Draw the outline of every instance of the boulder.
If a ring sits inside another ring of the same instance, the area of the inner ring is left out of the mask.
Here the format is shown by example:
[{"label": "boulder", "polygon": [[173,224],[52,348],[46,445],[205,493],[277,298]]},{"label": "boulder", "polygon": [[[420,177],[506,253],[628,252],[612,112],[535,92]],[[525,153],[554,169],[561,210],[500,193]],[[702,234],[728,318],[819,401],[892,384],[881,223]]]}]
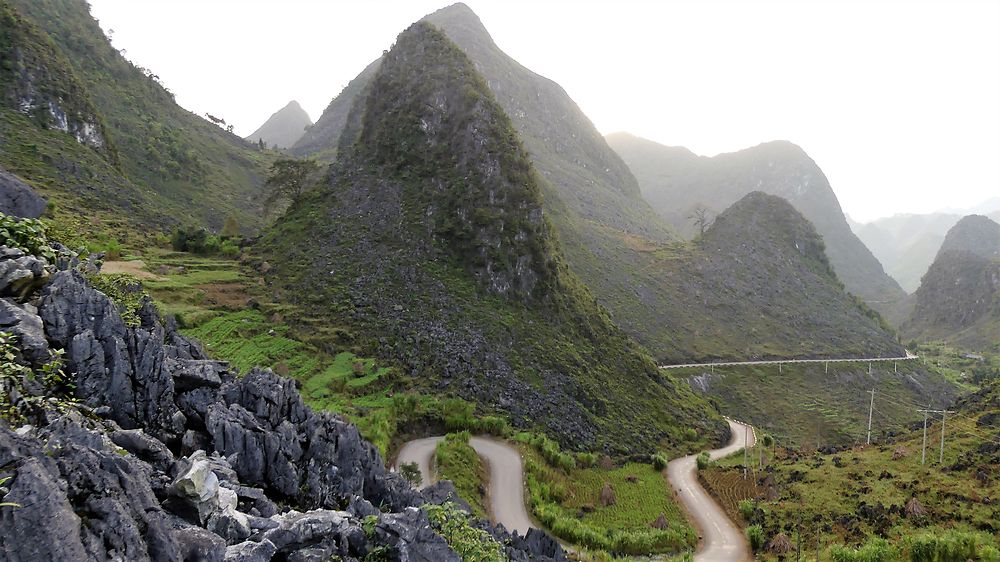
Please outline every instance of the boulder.
[{"label": "boulder", "polygon": [[25,360],[34,366],[39,367],[50,360],[50,354],[41,318],[27,305],[20,306],[10,299],[0,299],[0,330],[10,332],[17,336],[17,343]]},{"label": "boulder", "polygon": [[2,168],[0,168],[0,213],[21,218],[39,218],[44,212],[48,202],[30,186]]},{"label": "boulder", "polygon": [[204,522],[220,508],[220,494],[219,479],[213,471],[207,456],[204,451],[197,451],[189,457],[180,461],[182,467],[178,476],[174,480],[171,487],[174,494],[188,503],[196,512],[199,521]]},{"label": "boulder", "polygon": [[0,261],[0,296],[22,299],[44,285],[48,279],[47,264],[44,260],[31,256],[22,256],[17,258]]},{"label": "boulder", "polygon": [[419,508],[409,507],[398,513],[384,514],[375,526],[375,540],[378,544],[387,546],[399,554],[399,559],[414,562],[461,562],[462,558],[452,550],[444,539],[432,531],[426,513]]},{"label": "boulder", "polygon": [[227,547],[224,558],[224,562],[270,562],[276,551],[276,545],[265,539],[258,542],[247,541]]}]

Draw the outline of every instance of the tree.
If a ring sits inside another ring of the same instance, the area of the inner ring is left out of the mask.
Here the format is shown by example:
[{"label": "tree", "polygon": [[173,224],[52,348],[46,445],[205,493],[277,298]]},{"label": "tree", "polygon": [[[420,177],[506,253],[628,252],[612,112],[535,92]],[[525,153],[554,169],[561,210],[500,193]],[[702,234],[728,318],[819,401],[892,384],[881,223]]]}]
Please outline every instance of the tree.
[{"label": "tree", "polygon": [[418,464],[414,461],[409,463],[403,463],[400,467],[400,474],[414,487],[419,487],[422,483],[422,476]]},{"label": "tree", "polygon": [[290,204],[295,202],[310,184],[313,176],[319,168],[319,164],[313,160],[305,159],[279,159],[273,163],[269,170],[269,175],[265,185],[271,189],[265,203],[267,207],[273,208],[278,201],[286,201]]},{"label": "tree", "polygon": [[233,216],[228,216],[219,235],[225,239],[234,238],[238,237],[240,232],[238,220]]},{"label": "tree", "polygon": [[699,237],[703,236],[706,230],[711,225],[712,220],[709,216],[709,211],[705,206],[698,204],[692,209],[691,213],[687,218],[692,221],[695,226],[699,229]]}]

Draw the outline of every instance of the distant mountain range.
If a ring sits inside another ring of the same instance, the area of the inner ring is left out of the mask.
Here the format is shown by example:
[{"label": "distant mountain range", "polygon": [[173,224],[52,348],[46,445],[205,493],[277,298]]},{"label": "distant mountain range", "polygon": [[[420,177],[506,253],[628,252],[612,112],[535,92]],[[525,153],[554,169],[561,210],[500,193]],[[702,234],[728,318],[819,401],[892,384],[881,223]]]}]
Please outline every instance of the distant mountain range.
[{"label": "distant mountain range", "polygon": [[1000,199],[994,198],[967,210],[952,210],[923,214],[900,214],[864,223],[849,221],[851,228],[881,262],[889,274],[900,283],[904,290],[911,293],[919,287],[921,278],[927,271],[944,240],[946,233],[966,214],[982,214],[1000,221]]},{"label": "distant mountain range", "polygon": [[850,292],[865,300],[872,307],[890,317],[906,295],[898,284],[885,273],[880,263],[850,229],[836,196],[821,169],[801,148],[789,142],[778,141],[711,158],[699,156],[684,148],[666,146],[625,133],[618,133],[607,136],[608,142],[624,159],[638,179],[643,195],[664,219],[677,231],[689,238],[697,233],[692,217],[697,209],[704,209],[710,220],[734,202],[752,191],[761,191],[785,198],[811,222],[822,236],[831,265]]},{"label": "distant mountain range", "polygon": [[913,309],[910,318],[902,327],[903,336],[920,340],[941,340],[980,350],[1000,350],[1000,224],[983,215],[969,215],[958,221],[948,232],[934,260],[913,297]]},{"label": "distant mountain range", "polygon": [[262,141],[269,147],[274,147],[284,149],[291,148],[304,134],[307,128],[313,124],[308,114],[301,107],[298,102],[293,100],[280,110],[274,114],[252,134],[245,138],[248,142],[255,143]]}]

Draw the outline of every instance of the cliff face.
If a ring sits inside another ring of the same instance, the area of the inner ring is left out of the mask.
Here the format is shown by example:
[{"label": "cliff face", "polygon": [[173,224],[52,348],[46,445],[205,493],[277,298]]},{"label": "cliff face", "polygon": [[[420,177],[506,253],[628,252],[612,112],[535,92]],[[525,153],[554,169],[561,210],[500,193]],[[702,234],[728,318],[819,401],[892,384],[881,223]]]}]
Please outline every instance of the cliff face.
[{"label": "cliff face", "polygon": [[942,340],[977,349],[990,350],[1000,348],[1000,225],[984,216],[970,215],[960,220],[948,233],[934,261],[922,279],[920,286],[914,295],[914,308],[909,320],[902,326],[905,337],[923,340]]},{"label": "cliff face", "polygon": [[723,428],[706,403],[658,371],[649,356],[616,327],[564,262],[561,246],[544,206],[540,180],[512,124],[472,62],[448,37],[424,21],[402,33],[349,115],[327,183],[312,191],[269,231],[258,248],[275,273],[268,277],[286,299],[312,306],[334,325],[350,323],[364,349],[404,366],[412,385],[433,393],[454,393],[507,416],[518,426],[539,428],[568,446],[616,451],[641,450],[662,439],[679,439],[682,426],[693,425],[712,435]]}]

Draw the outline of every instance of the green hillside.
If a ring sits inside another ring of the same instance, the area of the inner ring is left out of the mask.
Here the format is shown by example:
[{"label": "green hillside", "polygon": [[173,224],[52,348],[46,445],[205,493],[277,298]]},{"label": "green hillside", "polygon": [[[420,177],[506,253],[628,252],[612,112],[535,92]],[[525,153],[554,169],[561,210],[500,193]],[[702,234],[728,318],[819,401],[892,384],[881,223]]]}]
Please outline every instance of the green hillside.
[{"label": "green hillside", "polygon": [[535,171],[511,123],[468,57],[432,25],[420,22],[403,33],[383,61],[365,97],[356,101],[351,118],[362,126],[346,133],[328,182],[310,192],[267,232],[259,247],[270,282],[283,299],[327,317],[327,326],[351,326],[352,335],[332,344],[350,345],[400,365],[418,388],[462,396],[510,418],[519,427],[540,429],[570,447],[621,452],[668,447],[681,442],[684,427],[693,427],[710,439],[722,435],[720,419],[685,385],[659,373],[650,357],[616,327],[565,263],[557,237],[541,204],[544,181]]},{"label": "green hillside", "polygon": [[219,228],[230,215],[246,229],[260,225],[261,176],[269,157],[238,137],[181,108],[152,71],[132,66],[110,43],[82,0],[4,0],[1,4],[5,20],[17,23],[22,32],[5,32],[0,47],[6,51],[5,62],[11,52],[20,53],[20,65],[3,63],[25,75],[39,76],[56,87],[41,90],[61,99],[71,135],[104,155],[110,168],[47,133],[66,129],[39,120],[37,111],[24,112],[7,91],[3,110],[1,165],[24,178],[52,199],[71,207],[91,209],[88,198],[99,201],[94,210],[125,211],[132,222],[145,226],[163,226],[180,222]]}]

